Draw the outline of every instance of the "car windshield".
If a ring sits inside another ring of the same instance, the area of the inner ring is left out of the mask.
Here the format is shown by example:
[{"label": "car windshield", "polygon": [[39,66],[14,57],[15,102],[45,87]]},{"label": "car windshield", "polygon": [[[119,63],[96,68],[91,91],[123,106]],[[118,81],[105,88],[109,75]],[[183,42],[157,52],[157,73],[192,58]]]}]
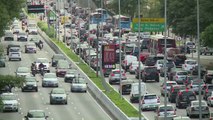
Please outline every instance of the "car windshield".
[{"label": "car windshield", "polygon": [[174,82],[170,83],[166,83],[167,87],[168,86],[176,85],[176,83],[172,83]]},{"label": "car windshield", "polygon": [[45,117],[45,113],[44,112],[40,112],[36,111],[38,112],[29,112],[27,116],[30,118],[44,118]]},{"label": "car windshield", "polygon": [[160,107],[159,111],[162,112],[164,112],[165,108],[167,111],[173,111],[173,107],[171,106],[166,106],[168,107],[163,106],[161,107]]},{"label": "car windshield", "polygon": [[[114,74],[120,74],[120,73],[119,69],[118,71],[113,71]],[[123,73],[125,71],[120,71]]]},{"label": "car windshield", "polygon": [[187,61],[186,64],[193,65],[197,64],[196,63],[196,61]]},{"label": "car windshield", "polygon": [[164,60],[160,60],[159,59],[158,64],[164,64]]},{"label": "car windshield", "polygon": [[65,94],[65,90],[63,89],[53,89],[52,94]]},{"label": "car windshield", "polygon": [[15,95],[1,95],[1,99],[4,100],[16,100],[16,99]]},{"label": "car windshield", "polygon": [[131,88],[131,84],[127,84],[122,86],[122,90],[130,89]]},{"label": "car windshield", "polygon": [[54,73],[50,73],[48,74],[47,72],[44,76],[44,78],[56,78],[56,75]]},{"label": "car windshield", "polygon": [[204,81],[200,80],[193,80],[193,85],[197,85],[202,84],[200,85],[204,84]]},{"label": "car windshield", "polygon": [[25,78],[26,82],[35,82],[37,80],[33,77],[27,77]]},{"label": "car windshield", "polygon": [[26,35],[26,33],[22,32],[24,33],[19,33],[19,35]]},{"label": "car windshield", "polygon": [[29,68],[21,67],[22,68],[18,68],[17,72],[20,73],[25,73],[29,72]]},{"label": "car windshield", "polygon": [[48,59],[38,59],[37,58],[36,63],[49,63]]},{"label": "car windshield", "polygon": [[[194,103],[193,101],[193,106],[199,106],[199,101],[195,101]],[[201,102],[201,106],[205,106],[207,104],[205,102]]]},{"label": "car windshield", "polygon": [[177,75],[187,75],[187,72],[178,72]]},{"label": "car windshield", "polygon": [[81,78],[76,78],[75,82],[74,80],[73,83],[77,83],[84,84],[85,82],[85,80]]}]

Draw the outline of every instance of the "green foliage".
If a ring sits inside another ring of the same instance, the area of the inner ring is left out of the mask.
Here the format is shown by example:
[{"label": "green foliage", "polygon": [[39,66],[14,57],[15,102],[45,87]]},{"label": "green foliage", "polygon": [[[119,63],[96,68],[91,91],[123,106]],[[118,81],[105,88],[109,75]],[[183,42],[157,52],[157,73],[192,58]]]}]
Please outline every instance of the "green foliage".
[{"label": "green foliage", "polygon": [[41,29],[43,31],[51,38],[55,37],[54,36],[54,33],[55,31],[53,27],[54,26],[49,26],[49,29],[48,26],[45,22],[38,22],[37,24]]},{"label": "green foliage", "polygon": [[205,46],[207,46],[213,48],[213,24],[212,24],[206,28],[202,33],[201,36],[202,40],[202,44]]},{"label": "green foliage", "polygon": [[2,56],[4,52],[4,49],[2,44],[0,44],[0,56]]},{"label": "green foliage", "polygon": [[24,81],[25,83],[25,78],[24,77],[20,77],[11,75],[0,75],[0,89],[4,88],[6,85],[9,85],[17,87],[21,87],[23,84]]},{"label": "green foliage", "polygon": [[4,31],[8,25],[13,19],[14,18],[16,17],[17,19],[19,16],[20,11],[21,13],[21,8],[23,4],[26,1],[24,0],[1,0],[0,9],[0,22],[1,20],[0,25],[0,37],[3,36],[4,32]]},{"label": "green foliage", "polygon": [[[80,59],[73,51],[66,47],[66,45],[62,42],[55,39],[51,39],[53,43],[57,45],[67,56],[75,62],[79,62],[78,66],[81,68],[84,73],[86,73],[89,78],[103,91],[104,91],[104,88],[102,84],[100,76],[96,77],[96,73],[93,71],[92,71],[90,67],[82,61]],[[138,111],[132,106],[124,99],[121,99],[119,93],[118,93],[108,84],[107,84],[110,89],[110,92],[104,92],[115,104],[116,105],[128,116],[131,117],[137,117],[138,115]],[[47,33],[47,23],[42,22],[38,22],[38,26],[46,33]],[[49,37],[51,38],[50,35]]]}]

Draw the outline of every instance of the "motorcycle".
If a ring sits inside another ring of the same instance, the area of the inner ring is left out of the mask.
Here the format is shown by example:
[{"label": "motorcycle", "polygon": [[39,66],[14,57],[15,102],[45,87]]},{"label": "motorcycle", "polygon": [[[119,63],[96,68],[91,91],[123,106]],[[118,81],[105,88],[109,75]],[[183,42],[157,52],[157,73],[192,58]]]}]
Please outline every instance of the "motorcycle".
[{"label": "motorcycle", "polygon": [[45,73],[44,68],[43,66],[41,69],[40,67],[40,72],[41,76],[44,76]]}]

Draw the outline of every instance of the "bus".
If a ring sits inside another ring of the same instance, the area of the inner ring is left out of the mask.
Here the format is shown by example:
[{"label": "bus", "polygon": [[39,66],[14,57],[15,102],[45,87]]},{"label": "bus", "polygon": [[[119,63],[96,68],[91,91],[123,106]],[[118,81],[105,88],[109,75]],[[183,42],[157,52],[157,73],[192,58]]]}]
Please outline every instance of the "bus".
[{"label": "bus", "polygon": [[101,8],[97,8],[96,10],[95,8],[95,12],[97,12],[101,14],[103,14],[103,17],[105,23],[109,17],[109,15],[107,11],[107,10]]},{"label": "bus", "polygon": [[115,28],[119,28],[119,26],[120,26],[122,30],[126,31],[130,31],[131,30],[130,25],[131,25],[131,21],[130,17],[125,16],[121,15],[120,16],[120,24],[119,21],[119,15],[114,15],[113,17],[113,21]]},{"label": "bus", "polygon": [[[158,53],[163,54],[164,52],[165,38],[164,36],[160,34],[155,34],[157,35],[151,35],[150,39],[149,50],[151,53],[158,54]],[[176,48],[176,43],[175,39],[170,37],[166,37],[167,44],[167,48]]]},{"label": "bus", "polygon": [[102,14],[97,12],[93,12],[95,13],[91,13],[90,16],[90,23],[93,24],[98,24],[102,22],[103,21],[102,18]]}]

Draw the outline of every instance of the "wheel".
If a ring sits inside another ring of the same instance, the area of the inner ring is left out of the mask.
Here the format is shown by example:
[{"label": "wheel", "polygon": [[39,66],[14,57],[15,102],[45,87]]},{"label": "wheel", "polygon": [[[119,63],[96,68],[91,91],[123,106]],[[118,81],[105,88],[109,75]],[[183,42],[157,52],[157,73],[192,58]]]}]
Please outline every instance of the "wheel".
[{"label": "wheel", "polygon": [[50,103],[52,106],[53,103],[50,99]]},{"label": "wheel", "polygon": [[18,109],[16,109],[15,112],[18,112]]},{"label": "wheel", "polygon": [[211,56],[213,53],[210,53]]},{"label": "wheel", "polygon": [[10,57],[9,60],[10,61],[11,61]]},{"label": "wheel", "polygon": [[67,101],[65,103],[67,106]]},{"label": "wheel", "polygon": [[22,92],[24,92],[24,89],[22,89]]},{"label": "wheel", "polygon": [[83,91],[86,93],[87,93],[87,90]]},{"label": "wheel", "polygon": [[21,58],[18,60],[21,61]]},{"label": "wheel", "polygon": [[38,88],[36,88],[35,91],[38,92]]},{"label": "wheel", "polygon": [[156,80],[156,82],[159,82],[159,76]]}]

